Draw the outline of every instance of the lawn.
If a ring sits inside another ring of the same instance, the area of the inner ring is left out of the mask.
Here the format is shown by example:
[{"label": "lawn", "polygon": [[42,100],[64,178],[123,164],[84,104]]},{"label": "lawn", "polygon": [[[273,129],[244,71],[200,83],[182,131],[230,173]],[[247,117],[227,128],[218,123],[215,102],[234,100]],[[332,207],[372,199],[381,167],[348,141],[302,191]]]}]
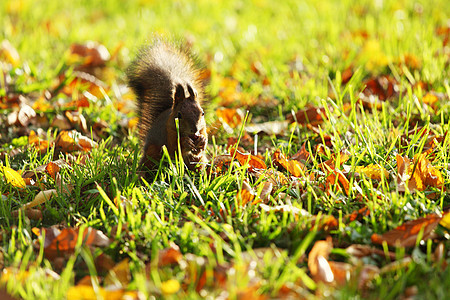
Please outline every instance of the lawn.
[{"label": "lawn", "polygon": [[[426,1],[297,1],[223,1],[85,0],[62,1],[5,0],[0,5],[0,212],[0,299],[8,295],[26,299],[142,299],[152,298],[265,299],[295,298],[443,299],[450,294],[450,195],[450,100],[450,7],[446,0]],[[205,70],[206,96],[203,106],[208,130],[207,163],[203,170],[190,172],[178,158],[165,155],[157,171],[144,177],[138,164],[141,156],[133,94],[127,86],[126,69],[140,48],[157,36],[190,49]]]}]

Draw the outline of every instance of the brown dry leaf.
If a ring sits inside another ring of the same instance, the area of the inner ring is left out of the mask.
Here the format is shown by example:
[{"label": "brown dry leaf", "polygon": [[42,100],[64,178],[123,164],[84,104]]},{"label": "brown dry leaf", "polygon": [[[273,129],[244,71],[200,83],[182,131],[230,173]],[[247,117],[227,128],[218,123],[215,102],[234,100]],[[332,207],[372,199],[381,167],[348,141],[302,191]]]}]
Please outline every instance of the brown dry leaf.
[{"label": "brown dry leaf", "polygon": [[25,188],[26,185],[25,182],[21,176],[18,172],[8,167],[4,166],[0,166],[0,170],[4,177],[7,183],[15,187],[24,188]]},{"label": "brown dry leaf", "polygon": [[239,191],[237,197],[239,201],[239,202],[242,206],[247,205],[245,204],[250,203],[254,204],[254,200],[256,196],[253,190],[249,185],[244,182],[243,187],[240,192]]},{"label": "brown dry leaf", "polygon": [[131,277],[131,275],[129,263],[129,259],[127,258],[117,264],[113,267],[105,278],[104,283],[105,286],[117,286],[117,282],[119,282],[123,288],[127,287],[130,281]]},{"label": "brown dry leaf", "polygon": [[331,156],[331,158],[324,162],[320,164],[319,163],[319,167],[323,169],[325,171],[328,169],[323,166],[326,165],[333,169],[337,166],[338,168],[343,164],[348,161],[348,160],[350,157],[350,152],[349,152],[346,150],[342,150],[341,152],[337,153],[333,153]]},{"label": "brown dry leaf", "polygon": [[71,53],[72,57],[69,60],[81,62],[85,66],[95,67],[99,66],[103,66],[111,57],[110,53],[105,46],[96,42],[90,41],[84,44],[72,44],[70,48]]},{"label": "brown dry leaf", "polygon": [[63,116],[58,114],[53,119],[52,124],[51,122],[51,127],[57,128],[61,130],[68,130],[72,128],[72,126],[67,118]]},{"label": "brown dry leaf", "polygon": [[273,160],[274,164],[282,167],[285,169],[294,176],[296,177],[300,177],[304,175],[306,171],[306,167],[300,162],[296,160],[287,160],[278,148],[273,155]]},{"label": "brown dry leaf", "polygon": [[25,210],[41,204],[49,200],[50,200],[53,195],[57,195],[57,191],[54,189],[49,189],[51,190],[42,191],[38,193],[32,201],[23,205],[20,209]]},{"label": "brown dry leaf", "polygon": [[346,215],[344,218],[345,222],[352,222],[356,220],[360,220],[364,217],[367,216],[369,216],[370,212],[369,208],[366,206],[365,206],[360,209],[355,211],[350,214]]},{"label": "brown dry leaf", "polygon": [[398,95],[399,91],[398,83],[393,77],[386,75],[381,76],[368,79],[364,82],[365,87],[362,93],[360,93],[360,98],[362,101],[364,107],[369,108],[375,107],[377,108],[381,108],[381,104],[380,101],[385,101]]},{"label": "brown dry leaf", "polygon": [[[49,259],[54,259],[58,257],[64,257],[73,253],[76,246],[80,228],[67,228],[60,230],[55,227],[48,228],[42,228],[41,231],[46,231],[44,246],[44,256]],[[92,228],[86,228],[83,232],[82,240],[84,245],[90,246],[107,247],[110,243],[109,239],[100,231]],[[36,229],[32,231],[36,233]]]},{"label": "brown dry leaf", "polygon": [[407,67],[412,70],[416,70],[420,68],[422,64],[422,63],[418,57],[412,54],[408,53],[401,55],[399,59],[398,58],[399,63],[403,64]]},{"label": "brown dry leaf", "polygon": [[14,210],[11,212],[11,216],[15,218],[19,217],[19,211],[22,211],[22,214],[26,216],[28,218],[32,220],[40,220],[43,218],[43,214],[41,210],[39,209],[26,209],[24,210]]},{"label": "brown dry leaf", "polygon": [[269,201],[271,193],[273,189],[273,185],[272,182],[268,181],[265,182],[260,184],[263,184],[263,188],[262,189],[259,197],[262,201],[266,203]]},{"label": "brown dry leaf", "polygon": [[22,104],[19,111],[17,115],[17,118],[16,125],[24,127],[28,126],[28,125],[31,121],[33,119],[36,117],[36,113],[32,107],[26,104]]},{"label": "brown dry leaf", "polygon": [[225,154],[227,155],[220,155],[215,157],[212,164],[211,165],[211,172],[213,172],[215,174],[223,174],[228,171],[229,166],[230,166],[233,161],[233,157],[231,155]]},{"label": "brown dry leaf", "polygon": [[342,286],[344,286],[350,279],[351,275],[354,271],[355,267],[347,263],[342,262],[328,261],[329,266],[333,275],[334,275],[334,281],[337,285]]},{"label": "brown dry leaf", "polygon": [[84,108],[82,107],[88,108],[90,104],[89,105],[89,100],[84,96],[83,95],[80,99],[74,100],[64,105],[65,109],[66,108],[74,107],[78,109],[79,108]]},{"label": "brown dry leaf", "polygon": [[295,160],[306,163],[307,162],[311,159],[311,155],[306,149],[306,141],[302,146],[300,150],[295,154],[291,157],[291,160]]},{"label": "brown dry leaf", "polygon": [[389,246],[402,247],[413,247],[416,243],[419,233],[422,232],[421,240],[426,240],[432,237],[432,233],[439,223],[443,217],[439,216],[435,214],[428,215],[428,216],[411,221],[409,221],[400,226],[381,235],[373,234],[371,238],[372,242],[376,244],[381,244],[385,241]]},{"label": "brown dry leaf", "polygon": [[48,111],[53,109],[53,107],[52,105],[45,96],[45,92],[46,93],[49,91],[45,91],[43,96],[41,96],[33,103],[32,107],[35,111],[42,112],[48,112]]},{"label": "brown dry leaf", "polygon": [[286,117],[287,121],[292,122],[296,122],[302,125],[310,124],[313,126],[323,123],[323,121],[327,119],[325,112],[325,108],[310,107],[303,110],[297,111],[294,117],[291,113]]},{"label": "brown dry leaf", "polygon": [[182,260],[183,257],[177,244],[171,243],[169,248],[164,249],[160,251],[159,250],[158,263],[158,267],[162,267],[170,265],[177,264]]},{"label": "brown dry leaf", "polygon": [[64,131],[60,132],[55,141],[55,147],[58,147],[61,151],[66,153],[76,151],[82,150],[87,152],[91,150],[95,147],[97,147],[97,143],[86,137],[81,135],[78,131],[73,130],[71,131]]},{"label": "brown dry leaf", "polygon": [[434,167],[426,157],[426,152],[421,154],[416,154],[412,162],[408,157],[403,157],[399,155],[396,156],[397,160],[397,168],[398,172],[397,181],[400,191],[404,191],[406,185],[411,192],[417,191],[423,191],[427,186],[438,188],[440,189],[444,187],[444,181],[441,172]]},{"label": "brown dry leaf", "polygon": [[87,133],[89,132],[87,127],[87,123],[85,118],[81,112],[79,111],[66,111],[65,114],[66,117],[72,125],[74,127],[80,128],[82,132]]},{"label": "brown dry leaf", "polygon": [[228,266],[217,265],[213,270],[209,270],[209,269],[204,270],[197,282],[196,289],[197,292],[199,292],[207,286],[207,284],[217,288],[222,288],[223,290],[226,286],[227,280],[227,272],[229,268]]},{"label": "brown dry leaf", "polygon": [[324,240],[316,241],[308,256],[308,267],[315,281],[321,281],[326,283],[330,283],[334,281],[334,275],[327,260],[328,257],[333,247],[331,237],[327,237],[325,241]]},{"label": "brown dry leaf", "polygon": [[348,254],[352,256],[360,259],[361,258],[369,256],[376,255],[383,257],[389,257],[389,259],[394,260],[396,259],[396,254],[393,252],[389,251],[385,251],[371,246],[359,244],[353,244],[345,249]]},{"label": "brown dry leaf", "polygon": [[[115,263],[112,258],[108,255],[104,253],[103,253],[96,257],[94,262],[95,264],[96,269],[98,273],[103,273],[107,272],[112,269],[115,265]],[[38,229],[36,228],[35,228],[36,230]]]},{"label": "brown dry leaf", "polygon": [[230,151],[230,155],[235,157],[239,162],[242,166],[244,166],[248,163],[249,169],[250,171],[254,171],[260,169],[267,169],[266,165],[263,160],[258,157],[254,155],[249,154],[245,154],[239,151],[234,147],[233,147],[228,151]]}]

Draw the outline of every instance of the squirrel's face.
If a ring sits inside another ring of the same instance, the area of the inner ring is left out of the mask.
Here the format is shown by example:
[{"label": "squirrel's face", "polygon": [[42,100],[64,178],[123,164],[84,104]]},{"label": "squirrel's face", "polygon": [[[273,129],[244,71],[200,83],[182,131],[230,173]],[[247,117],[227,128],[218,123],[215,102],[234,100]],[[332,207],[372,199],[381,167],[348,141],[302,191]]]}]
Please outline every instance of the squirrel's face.
[{"label": "squirrel's face", "polygon": [[179,84],[175,87],[174,96],[174,102],[173,113],[175,118],[178,118],[179,122],[180,136],[182,137],[186,137],[188,136],[193,137],[204,134],[206,126],[204,118],[204,112],[199,103],[197,93],[190,84]]},{"label": "squirrel's face", "polygon": [[189,136],[200,135],[204,130],[206,126],[204,116],[204,112],[200,106],[198,102],[187,99],[178,104],[175,112],[177,112],[176,117],[179,121],[180,136]]}]

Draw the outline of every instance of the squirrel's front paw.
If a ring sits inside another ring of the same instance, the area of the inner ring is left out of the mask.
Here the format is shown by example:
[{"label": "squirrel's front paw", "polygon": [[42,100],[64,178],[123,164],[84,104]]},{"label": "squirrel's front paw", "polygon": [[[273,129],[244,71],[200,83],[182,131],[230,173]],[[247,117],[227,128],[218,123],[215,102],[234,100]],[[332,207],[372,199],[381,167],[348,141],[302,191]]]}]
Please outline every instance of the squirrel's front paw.
[{"label": "squirrel's front paw", "polygon": [[197,154],[206,149],[207,139],[204,135],[196,135],[198,134],[191,136],[194,146],[191,151],[195,154]]}]

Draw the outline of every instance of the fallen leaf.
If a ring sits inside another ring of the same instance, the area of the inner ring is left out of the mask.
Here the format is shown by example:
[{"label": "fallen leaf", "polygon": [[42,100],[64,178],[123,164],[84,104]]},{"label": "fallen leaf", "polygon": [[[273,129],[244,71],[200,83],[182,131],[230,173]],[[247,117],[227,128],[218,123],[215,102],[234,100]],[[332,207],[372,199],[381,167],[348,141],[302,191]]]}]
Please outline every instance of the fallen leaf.
[{"label": "fallen leaf", "polygon": [[296,160],[287,160],[278,148],[274,153],[273,158],[274,164],[282,167],[285,169],[294,176],[296,177],[300,177],[304,175],[306,171],[306,167],[300,162]]},{"label": "fallen leaf", "polygon": [[370,164],[366,166],[356,166],[355,168],[355,172],[366,176],[371,179],[377,180],[381,180],[382,179],[382,175],[384,175],[384,178],[389,178],[389,173],[386,169],[382,167],[377,164]]},{"label": "fallen leaf", "polygon": [[183,257],[178,246],[176,244],[172,243],[171,243],[170,247],[159,251],[158,262],[158,267],[162,267],[170,265],[177,264],[181,261]]},{"label": "fallen leaf", "polygon": [[[76,246],[80,228],[65,228],[61,230],[54,227],[44,228],[39,230],[46,232],[44,244],[44,254],[47,259],[54,259],[58,257],[64,257],[73,253]],[[83,232],[82,241],[82,245],[102,247],[107,247],[110,243],[109,239],[100,231],[92,228],[86,228]]]},{"label": "fallen leaf", "polygon": [[310,107],[303,110],[301,110],[295,113],[295,115],[289,114],[286,119],[291,123],[296,122],[302,125],[310,124],[313,126],[315,126],[322,123],[327,119],[325,112],[326,112],[325,108]]},{"label": "fallen leaf", "polygon": [[243,120],[244,116],[243,111],[239,109],[229,108],[220,108],[216,110],[216,115],[221,122],[224,126],[228,126],[230,128],[225,128],[227,132],[230,132],[230,130],[235,128],[241,124]]},{"label": "fallen leaf", "polygon": [[20,65],[20,57],[18,52],[11,43],[7,40],[3,40],[0,44],[0,60],[5,61],[11,64],[12,66],[17,67]]},{"label": "fallen leaf", "polygon": [[250,124],[246,126],[245,125],[245,130],[250,133],[254,133],[254,134],[263,132],[268,135],[280,135],[285,133],[288,128],[288,122],[286,121],[270,121],[272,122],[268,122],[256,124]]},{"label": "fallen leaf", "polygon": [[81,61],[82,64],[86,66],[94,67],[98,66],[102,66],[109,60],[111,56],[109,52],[105,46],[96,42],[92,41],[88,41],[87,43],[83,44],[72,44],[70,48],[71,54],[76,57],[71,58],[72,61]]},{"label": "fallen leaf", "polygon": [[104,283],[105,286],[117,286],[117,282],[119,282],[120,283],[122,288],[126,288],[128,285],[131,279],[131,273],[129,263],[129,259],[127,258],[125,259],[124,259],[113,267],[105,278]]},{"label": "fallen leaf", "polygon": [[171,279],[161,283],[161,292],[165,295],[170,295],[174,294],[179,291],[180,287],[181,287],[180,283],[176,280],[175,279]]},{"label": "fallen leaf", "polygon": [[425,240],[430,239],[434,230],[442,219],[442,217],[435,214],[430,214],[428,216],[411,221],[409,221],[400,226],[381,235],[373,234],[371,238],[372,242],[376,244],[381,244],[385,241],[389,246],[402,247],[411,247],[415,246],[418,237],[420,232],[422,231],[421,240]]},{"label": "fallen leaf", "polygon": [[328,283],[334,282],[334,275],[327,260],[328,257],[333,247],[331,237],[329,237],[325,240],[316,241],[308,256],[308,267],[310,271],[313,278],[317,281],[322,281]]},{"label": "fallen leaf", "polygon": [[237,149],[233,147],[228,151],[230,151],[230,155],[235,157],[239,162],[242,166],[246,166],[248,162],[249,170],[252,171],[259,169],[267,169],[266,165],[263,160],[258,157],[254,155],[249,154],[245,154],[237,150]]},{"label": "fallen leaf", "polygon": [[59,150],[66,153],[76,151],[82,150],[87,152],[91,150],[95,147],[97,147],[97,143],[90,139],[73,130],[74,131],[61,131],[57,137],[55,141],[55,147],[58,147]]},{"label": "fallen leaf", "polygon": [[26,185],[25,182],[21,176],[18,172],[8,167],[4,166],[0,166],[0,169],[7,183],[15,187],[21,188],[25,188]]},{"label": "fallen leaf", "polygon": [[397,154],[396,158],[397,160],[397,172],[398,170],[397,180],[399,191],[405,191],[405,187],[407,187],[409,191],[413,192],[417,190],[422,192],[427,186],[438,188],[440,189],[444,187],[444,181],[441,172],[434,167],[426,157],[426,152],[421,154],[416,154],[412,161],[407,157],[403,157]]},{"label": "fallen leaf", "polygon": [[57,191],[55,189],[52,189],[48,190],[39,192],[31,202],[25,204],[20,208],[23,210],[28,209],[41,204],[49,200],[50,200],[53,195],[57,195]]}]

